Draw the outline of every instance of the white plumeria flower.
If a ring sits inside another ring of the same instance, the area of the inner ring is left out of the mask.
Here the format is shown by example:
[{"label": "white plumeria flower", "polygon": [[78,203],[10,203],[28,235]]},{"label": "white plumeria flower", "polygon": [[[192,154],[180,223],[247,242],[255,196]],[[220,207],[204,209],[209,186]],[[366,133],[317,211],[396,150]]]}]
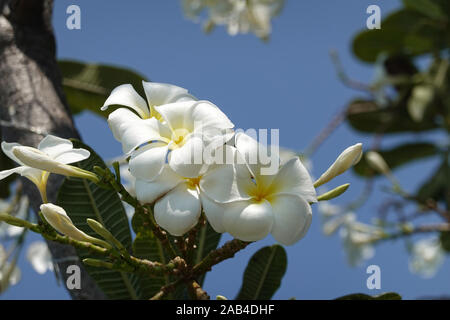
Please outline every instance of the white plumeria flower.
[{"label": "white plumeria flower", "polygon": [[52,272],[54,267],[51,254],[46,243],[42,241],[35,241],[29,245],[27,251],[26,256],[28,260],[31,264],[36,272],[40,274],[45,274],[48,270]]},{"label": "white plumeria flower", "polygon": [[445,254],[440,244],[439,239],[435,238],[428,238],[417,241],[413,246],[409,263],[410,272],[418,274],[425,278],[430,278],[434,276],[439,268],[443,263]]},{"label": "white plumeria flower", "polygon": [[154,210],[154,216],[157,224],[174,236],[180,236],[184,234],[197,224],[202,211],[203,210],[213,228],[219,232],[224,232],[220,225],[217,225],[214,217],[222,215],[224,209],[218,204],[212,201],[200,190],[199,185],[203,178],[208,176],[208,172],[202,176],[191,178],[181,176],[175,172],[166,164],[162,172],[157,178],[152,181],[146,181],[138,178],[135,183],[137,199],[143,203],[155,203]]},{"label": "white plumeria flower", "polygon": [[315,190],[308,172],[297,157],[290,160],[273,174],[267,175],[262,174],[264,167],[260,158],[261,154],[268,150],[247,134],[240,133],[236,134],[236,166],[220,166],[212,171],[200,181],[200,188],[208,197],[218,203],[222,203],[225,208],[223,214],[212,217],[205,213],[214,228],[219,232],[226,231],[236,238],[245,241],[256,241],[264,238],[270,233],[279,242],[285,245],[293,244],[302,238],[306,233],[311,223],[312,214],[310,203],[317,201]]},{"label": "white plumeria flower", "polygon": [[108,115],[108,123],[113,134],[116,140],[123,143],[123,149],[125,153],[129,153],[137,145],[129,146],[128,141],[122,142],[123,139],[127,140],[132,139],[135,134],[133,130],[133,124],[140,123],[144,120],[145,125],[157,129],[158,125],[157,120],[162,120],[161,116],[155,107],[171,103],[185,101],[194,101],[197,99],[188,93],[188,90],[174,85],[169,84],[148,82],[142,81],[147,100],[146,102],[135,90],[131,84],[124,84],[117,87],[113,90],[101,108],[102,111],[106,111],[110,105],[122,105],[129,108],[119,108]]},{"label": "white plumeria flower", "polygon": [[183,0],[183,9],[186,16],[193,20],[197,20],[203,9],[208,8],[209,20],[207,25],[225,25],[229,34],[234,35],[241,33],[245,33],[252,32],[259,37],[265,39],[271,34],[271,19],[280,13],[285,0]]},{"label": "white plumeria flower", "polygon": [[194,178],[205,172],[208,164],[204,161],[204,152],[211,146],[219,146],[231,138],[233,134],[232,130],[234,126],[218,107],[207,101],[188,101],[163,105],[155,108],[161,115],[164,123],[158,122],[158,126],[154,127],[145,125],[141,126],[137,124],[132,127],[133,135],[130,139],[126,138],[122,141],[130,147],[130,151],[146,142],[154,141],[131,153],[129,164],[131,173],[134,177],[150,181],[156,178],[162,171],[167,159],[172,170],[185,177]]},{"label": "white plumeria flower", "polygon": [[345,149],[338,157],[335,161],[319,178],[319,179],[314,182],[314,186],[317,187],[331,180],[335,177],[341,174],[359,162],[362,156],[362,146],[361,142],[351,146]]},{"label": "white plumeria flower", "polygon": [[379,239],[384,235],[381,229],[373,226],[358,222],[354,213],[351,212],[341,216],[345,218],[342,222],[342,227],[340,231],[340,235],[343,241],[343,245],[346,252],[348,261],[351,266],[356,266],[373,257],[375,253],[373,242]]},{"label": "white plumeria flower", "polygon": [[6,290],[10,286],[17,284],[20,281],[21,275],[20,269],[16,265],[12,265],[11,263],[7,261],[7,255],[4,248],[0,243],[0,293]]},{"label": "white plumeria flower", "polygon": [[188,94],[186,89],[170,85],[143,82],[150,108],[149,110],[146,103],[134,90],[130,85],[121,86],[115,89],[105,103],[104,109],[111,104],[121,104],[133,108],[140,116],[125,108],[121,108],[111,113],[108,119],[109,124],[115,138],[122,143],[122,147],[125,154],[131,154],[130,165],[130,171],[133,176],[149,181],[155,179],[162,171],[167,159],[170,167],[180,175],[193,178],[204,172],[207,168],[203,160],[203,151],[208,144],[216,144],[220,145],[217,141],[224,143],[232,137],[234,125],[218,107],[207,101],[198,101]]},{"label": "white plumeria flower", "polygon": [[2,142],[1,146],[4,153],[10,158],[19,164],[20,166],[12,169],[6,170],[0,172],[0,179],[3,179],[14,173],[17,173],[29,179],[36,185],[40,192],[44,202],[46,202],[46,187],[48,178],[50,173],[54,173],[66,175],[76,175],[78,172],[75,167],[66,165],[86,159],[90,156],[89,151],[84,149],[74,149],[71,140],[61,138],[51,135],[47,135],[39,144],[37,149],[31,147],[23,146],[17,143],[12,143]]}]

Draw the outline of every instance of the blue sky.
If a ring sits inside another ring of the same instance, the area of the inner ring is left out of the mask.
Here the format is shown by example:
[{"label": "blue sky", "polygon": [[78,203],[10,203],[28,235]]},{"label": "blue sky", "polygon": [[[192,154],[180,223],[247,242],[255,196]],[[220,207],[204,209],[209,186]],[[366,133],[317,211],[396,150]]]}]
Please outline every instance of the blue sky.
[{"label": "blue sky", "polygon": [[[283,12],[274,21],[271,41],[265,44],[252,35],[229,36],[223,28],[217,28],[212,34],[204,35],[200,25],[184,19],[179,0],[141,1],[76,1],[81,8],[82,30],[70,30],[66,28],[66,7],[74,2],[61,0],[55,3],[54,22],[59,58],[69,58],[83,61],[122,65],[137,70],[153,81],[171,83],[187,88],[197,97],[210,100],[219,106],[239,128],[280,128],[280,145],[300,151],[305,148],[332,117],[335,112],[358,94],[342,85],[337,78],[329,56],[330,49],[337,50],[347,73],[356,79],[367,82],[373,78],[373,68],[357,61],[350,51],[350,42],[353,36],[366,25],[366,8],[371,4],[379,4],[382,16],[401,5],[397,0],[355,0],[339,1],[287,0]],[[444,294],[450,290],[450,275],[444,271],[449,265],[448,258],[434,279],[425,280],[409,272],[407,255],[403,241],[391,242],[378,246],[376,256],[358,268],[349,267],[338,236],[326,238],[322,233],[318,212],[315,207],[312,226],[304,239],[287,249],[289,262],[287,272],[275,299],[328,299],[355,292],[377,294],[387,291],[397,291],[406,298]],[[205,288],[213,298],[218,294],[233,298],[239,290],[244,269],[252,253],[264,246],[274,243],[271,237],[252,245],[233,259],[219,265],[208,275]],[[54,276],[49,273],[41,277],[22,259],[22,281],[0,297],[4,299],[67,299],[68,295],[62,286],[57,286]],[[121,154],[119,143],[114,140],[104,120],[91,114],[76,116],[76,123],[84,140],[107,159]],[[370,143],[369,137],[357,134],[344,123],[313,156],[313,173],[316,177],[331,164],[339,153],[348,146],[357,142]],[[407,189],[412,191],[433,169],[437,163],[430,161],[422,161],[409,168],[395,172]],[[376,213],[384,195],[379,189],[388,182],[381,180],[375,184],[376,191],[369,202],[357,212],[360,220],[369,221]],[[359,194],[364,183],[349,172],[331,182],[332,187],[349,181],[352,187],[336,203],[347,202]],[[367,290],[366,285],[366,266],[377,263],[381,268],[381,290]],[[400,140],[397,136],[382,143],[384,147]],[[413,139],[420,140],[423,136],[413,135]],[[33,234],[28,241],[39,238]],[[421,174],[410,175],[415,170]],[[224,235],[223,241],[231,238]]]}]

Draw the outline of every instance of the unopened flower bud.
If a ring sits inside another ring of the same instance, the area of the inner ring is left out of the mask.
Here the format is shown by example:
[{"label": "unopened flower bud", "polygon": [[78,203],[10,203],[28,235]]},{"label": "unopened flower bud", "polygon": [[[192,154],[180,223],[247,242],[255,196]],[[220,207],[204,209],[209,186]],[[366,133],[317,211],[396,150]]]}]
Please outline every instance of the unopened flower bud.
[{"label": "unopened flower bud", "polygon": [[362,154],[362,143],[358,143],[349,147],[342,152],[331,166],[320,177],[314,184],[316,188],[321,185],[329,181],[335,177],[341,174],[360,161]]}]

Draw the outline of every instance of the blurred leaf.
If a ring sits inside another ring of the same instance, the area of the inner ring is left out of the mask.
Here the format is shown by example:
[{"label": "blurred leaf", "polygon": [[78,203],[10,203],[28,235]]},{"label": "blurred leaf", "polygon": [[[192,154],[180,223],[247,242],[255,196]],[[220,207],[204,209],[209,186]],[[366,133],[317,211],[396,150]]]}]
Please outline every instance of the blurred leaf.
[{"label": "blurred leaf", "polygon": [[446,252],[450,252],[450,232],[441,232],[440,235],[440,242],[442,247]]},{"label": "blurred leaf", "polygon": [[287,267],[287,258],[286,253],[283,247],[279,245],[274,245],[272,246],[264,247],[255,253],[251,258],[244,273],[242,286],[236,299],[241,300],[269,300],[279,288]]},{"label": "blurred leaf", "polygon": [[368,100],[363,100],[357,99],[350,103],[347,110],[347,119],[352,128],[358,131],[369,133],[389,133],[414,132],[435,129],[440,126],[432,119],[429,118],[432,116],[425,115],[423,121],[419,122],[416,122],[412,120],[407,111],[406,107],[392,107],[380,108],[375,102]]},{"label": "blurred leaf", "polygon": [[[95,237],[99,237],[86,223],[87,218],[94,219],[101,223],[127,248],[131,251],[131,235],[127,217],[121,201],[118,195],[115,191],[103,189],[90,181],[78,178],[66,178],[59,190],[56,203],[60,206],[64,208],[76,227],[88,234]],[[138,279],[136,276],[107,269],[93,267],[85,265],[86,269],[91,277],[93,278],[109,299],[134,299],[138,297],[139,287]],[[107,167],[102,159],[89,147],[77,140],[73,140],[74,147],[88,149],[91,154],[89,158],[74,165],[86,170],[92,171],[94,166]],[[88,258],[93,256],[86,250],[77,250],[81,259]]]},{"label": "blurred leaf", "polygon": [[373,296],[361,293],[358,293],[346,295],[335,299],[338,300],[400,300],[403,298],[397,293],[392,292],[388,292],[379,295],[375,295]]},{"label": "blurred leaf", "polygon": [[112,90],[119,85],[128,83],[132,85],[138,93],[145,97],[142,87],[142,80],[147,81],[145,77],[138,73],[126,68],[108,65],[90,64],[75,61],[63,60],[58,62],[63,78],[63,88],[70,108],[73,114],[88,110],[107,118],[108,112],[99,111]]},{"label": "blurred leaf", "polygon": [[[445,28],[441,30],[428,23],[428,18],[416,10],[406,9],[402,9],[391,14],[384,19],[381,23],[381,29],[365,30],[355,36],[352,46],[354,54],[360,59],[365,62],[374,63],[379,55],[383,53],[390,55],[405,54],[414,56],[434,51],[436,43],[440,43],[438,39],[442,38],[440,32],[444,32]],[[435,31],[430,36],[430,28]]]},{"label": "blurred leaf", "polygon": [[430,178],[426,180],[424,184],[420,187],[416,194],[418,199],[423,202],[430,198],[436,201],[446,201],[447,203],[450,196],[450,171],[448,166],[447,161],[444,161]]},{"label": "blurred leaf", "polygon": [[[388,165],[391,170],[411,162],[417,160],[436,155],[439,151],[434,144],[428,143],[408,143],[393,148],[388,150],[376,150],[384,159]],[[379,175],[380,173],[372,169],[369,165],[365,157],[362,157],[359,163],[354,166],[354,170],[358,175],[365,176]]]},{"label": "blurred leaf", "polygon": [[403,2],[406,8],[412,9],[417,11],[433,19],[440,20],[445,20],[446,16],[438,4],[435,3],[435,1],[429,0],[403,0]]}]

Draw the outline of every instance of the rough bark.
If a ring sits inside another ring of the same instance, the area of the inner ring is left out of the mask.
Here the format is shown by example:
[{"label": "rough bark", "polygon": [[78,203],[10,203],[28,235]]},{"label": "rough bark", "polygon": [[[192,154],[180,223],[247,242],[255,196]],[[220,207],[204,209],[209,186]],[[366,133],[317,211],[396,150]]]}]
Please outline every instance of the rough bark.
[{"label": "rough bark", "polygon": [[[0,0],[0,113],[2,141],[15,142],[31,146],[36,146],[43,136],[48,133],[67,138],[79,138],[79,134],[74,126],[73,120],[63,94],[61,78],[55,55],[55,42],[51,22],[53,0]],[[66,270],[69,265],[78,264],[82,270],[81,290],[68,290],[73,299],[104,299],[104,295],[89,276],[77,256],[73,247],[47,242],[59,270],[65,287],[67,277]],[[29,196],[32,208],[37,213],[41,200],[35,187],[24,179],[25,193]],[[55,200],[57,190],[62,181],[61,177],[52,174],[48,187],[48,194],[50,202]]]}]

